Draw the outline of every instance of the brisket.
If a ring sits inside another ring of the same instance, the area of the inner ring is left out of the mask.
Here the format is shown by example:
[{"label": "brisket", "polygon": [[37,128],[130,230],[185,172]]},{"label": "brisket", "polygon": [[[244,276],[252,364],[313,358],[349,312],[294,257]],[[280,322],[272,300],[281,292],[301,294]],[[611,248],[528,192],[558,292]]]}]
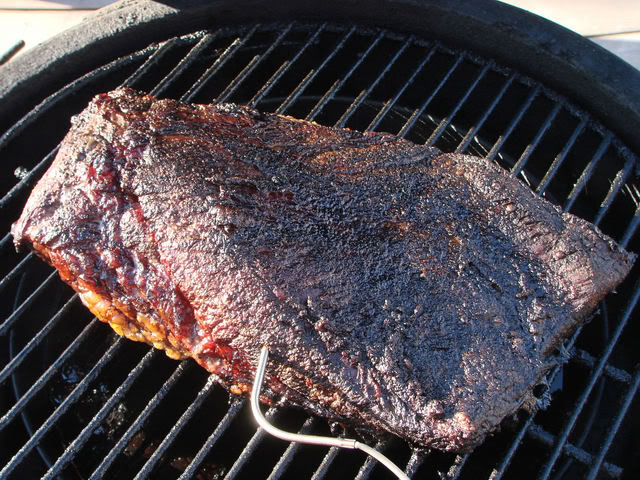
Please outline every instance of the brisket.
[{"label": "brisket", "polygon": [[475,446],[509,414],[536,403],[532,391],[557,359],[557,347],[628,273],[635,259],[592,225],[553,206],[489,161],[416,145],[392,135],[336,129],[231,104],[187,105],[123,89],[97,96],[76,118],[53,164],[35,188],[21,216],[12,229],[16,245],[30,244],[78,293],[90,310],[119,334],[164,350],[171,358],[193,358],[234,394],[249,392],[260,347],[267,344],[271,353],[262,400],[269,403],[294,404],[329,419],[379,432],[388,431],[417,445],[449,450],[467,450]]}]

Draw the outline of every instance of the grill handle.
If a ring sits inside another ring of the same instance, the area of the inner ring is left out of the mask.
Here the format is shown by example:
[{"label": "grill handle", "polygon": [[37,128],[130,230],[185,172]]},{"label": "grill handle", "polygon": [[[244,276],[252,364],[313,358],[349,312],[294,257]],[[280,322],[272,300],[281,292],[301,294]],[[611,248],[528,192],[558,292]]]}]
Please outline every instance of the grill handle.
[{"label": "grill handle", "polygon": [[253,415],[260,427],[270,434],[285,441],[295,442],[352,449],[358,449],[373,457],[385,466],[401,480],[409,480],[409,477],[397,466],[389,459],[381,453],[367,445],[352,439],[345,439],[312,435],[304,435],[288,432],[281,430],[269,423],[262,413],[259,404],[259,398],[261,387],[263,383],[268,357],[268,348],[263,346],[260,353],[259,359],[252,389],[250,402]]}]

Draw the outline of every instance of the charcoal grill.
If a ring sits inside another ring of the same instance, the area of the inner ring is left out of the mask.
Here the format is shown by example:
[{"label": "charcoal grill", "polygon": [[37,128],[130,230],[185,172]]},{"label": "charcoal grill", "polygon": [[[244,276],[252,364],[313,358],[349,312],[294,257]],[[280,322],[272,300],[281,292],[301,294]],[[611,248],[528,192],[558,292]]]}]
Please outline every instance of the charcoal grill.
[{"label": "charcoal grill", "polygon": [[[390,478],[386,470],[357,452],[290,444],[266,437],[250,418],[247,400],[231,397],[191,361],[175,362],[147,346],[122,339],[94,318],[52,270],[28,252],[15,253],[8,227],[17,218],[30,190],[52,160],[73,114],[78,113],[94,94],[124,85],[191,102],[231,101],[332,125],[391,132],[448,151],[466,152],[496,162],[562,208],[590,220],[628,249],[639,252],[640,193],[637,186],[640,114],[640,74],[626,64],[571,33],[531,15],[497,3],[422,1],[294,3],[237,0],[232,6],[219,2],[193,2],[182,10],[178,2],[122,2],[101,11],[88,22],[0,69],[1,228],[0,303],[0,478]],[[365,439],[400,465],[413,478],[487,479],[514,478],[637,478],[640,473],[640,394],[637,307],[640,291],[637,266],[616,292],[603,301],[591,322],[575,333],[562,349],[569,360],[549,373],[550,405],[532,417],[524,411],[504,421],[501,430],[470,454],[415,451],[397,439]],[[271,408],[265,415],[284,429],[316,434],[353,435],[292,408]]]}]

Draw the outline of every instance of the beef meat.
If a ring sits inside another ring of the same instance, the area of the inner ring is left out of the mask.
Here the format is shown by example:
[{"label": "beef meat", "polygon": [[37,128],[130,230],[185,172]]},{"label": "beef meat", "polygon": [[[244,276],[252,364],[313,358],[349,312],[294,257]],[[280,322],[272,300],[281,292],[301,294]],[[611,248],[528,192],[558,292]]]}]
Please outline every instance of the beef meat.
[{"label": "beef meat", "polygon": [[327,418],[379,432],[389,431],[417,445],[459,451],[474,447],[509,414],[534,402],[532,390],[556,360],[555,352],[562,341],[628,273],[635,258],[586,221],[562,212],[488,161],[420,146],[391,135],[336,129],[231,104],[187,105],[123,89],[99,95],[76,118],[53,164],[35,188],[21,216],[11,229],[17,245],[28,243],[61,274],[98,318],[109,323],[118,334],[164,349],[171,358],[192,357],[233,393],[249,392],[260,347],[267,344],[271,353],[262,401],[298,405]]}]

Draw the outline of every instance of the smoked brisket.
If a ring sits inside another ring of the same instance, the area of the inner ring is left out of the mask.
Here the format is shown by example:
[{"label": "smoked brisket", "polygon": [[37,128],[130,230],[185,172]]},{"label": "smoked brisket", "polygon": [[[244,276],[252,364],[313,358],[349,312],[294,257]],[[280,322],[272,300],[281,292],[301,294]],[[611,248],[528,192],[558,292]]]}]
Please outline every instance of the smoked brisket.
[{"label": "smoked brisket", "polygon": [[558,209],[492,163],[470,156],[447,154],[386,134],[334,129],[233,104],[187,105],[123,89],[97,96],[76,118],[53,164],[35,188],[21,216],[12,229],[16,245],[29,244],[61,274],[98,318],[109,323],[118,334],[162,348],[173,358],[192,357],[234,394],[249,392],[260,347],[267,344],[270,354],[263,400],[270,403],[295,404],[329,419],[379,432],[388,431],[417,445],[463,451],[474,447],[508,415],[535,402],[532,391],[556,360],[556,347],[628,273],[635,258],[589,223]]}]

